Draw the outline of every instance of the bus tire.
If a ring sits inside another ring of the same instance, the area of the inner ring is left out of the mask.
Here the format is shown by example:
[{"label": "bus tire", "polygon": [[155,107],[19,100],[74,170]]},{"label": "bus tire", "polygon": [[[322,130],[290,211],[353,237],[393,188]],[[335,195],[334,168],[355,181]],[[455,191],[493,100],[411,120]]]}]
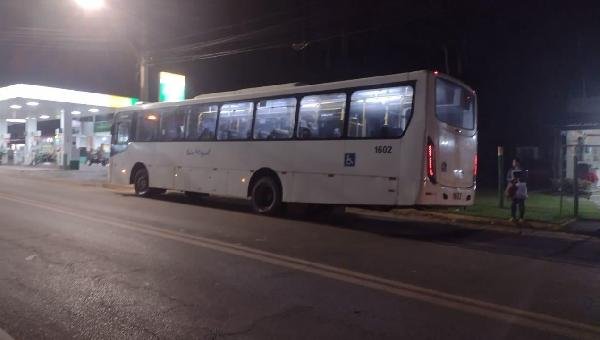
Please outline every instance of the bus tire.
[{"label": "bus tire", "polygon": [[251,196],[251,201],[253,212],[264,215],[273,215],[279,213],[282,209],[282,191],[275,179],[270,176],[264,176],[257,180],[252,187]]},{"label": "bus tire", "polygon": [[136,171],[134,178],[134,188],[136,196],[143,197],[149,197],[161,194],[167,190],[156,188],[151,188],[149,185],[149,177],[148,172],[146,168],[141,168]]}]

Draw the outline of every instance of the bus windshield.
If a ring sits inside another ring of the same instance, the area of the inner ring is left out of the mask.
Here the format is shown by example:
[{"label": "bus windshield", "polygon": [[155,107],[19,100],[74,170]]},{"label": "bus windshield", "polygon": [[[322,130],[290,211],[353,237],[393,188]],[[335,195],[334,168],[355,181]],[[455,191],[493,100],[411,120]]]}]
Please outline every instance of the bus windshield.
[{"label": "bus windshield", "polygon": [[452,126],[464,129],[473,130],[475,127],[475,96],[472,92],[460,85],[444,79],[436,78],[436,115],[439,120]]}]

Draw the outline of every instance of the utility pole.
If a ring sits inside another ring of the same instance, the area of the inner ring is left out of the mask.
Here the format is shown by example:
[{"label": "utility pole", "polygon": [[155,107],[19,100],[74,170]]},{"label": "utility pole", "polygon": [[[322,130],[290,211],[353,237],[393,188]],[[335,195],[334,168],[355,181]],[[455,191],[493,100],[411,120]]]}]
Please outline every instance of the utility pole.
[{"label": "utility pole", "polygon": [[448,49],[446,44],[445,43],[442,47],[442,50],[444,54],[445,72],[446,74],[450,75],[449,55]]},{"label": "utility pole", "polygon": [[504,162],[504,149],[502,146],[498,146],[497,150],[498,168],[498,198],[499,206],[500,208],[504,208],[504,180],[503,182],[504,176],[503,172]]},{"label": "utility pole", "polygon": [[139,84],[140,88],[140,101],[149,102],[149,72],[148,58],[144,52],[140,52],[139,62],[140,72],[139,78],[140,82]]},{"label": "utility pole", "polygon": [[140,44],[137,49],[137,53],[139,60],[139,65],[140,69],[139,73],[140,81],[140,100],[144,102],[150,102],[149,79],[149,68],[150,56],[148,52],[148,44],[147,21],[142,19],[140,36],[141,34]]},{"label": "utility pole", "polygon": [[577,152],[576,152],[573,159],[574,170],[573,175],[573,181],[574,203],[574,217],[578,219],[579,211],[579,196],[578,165],[578,159]]}]

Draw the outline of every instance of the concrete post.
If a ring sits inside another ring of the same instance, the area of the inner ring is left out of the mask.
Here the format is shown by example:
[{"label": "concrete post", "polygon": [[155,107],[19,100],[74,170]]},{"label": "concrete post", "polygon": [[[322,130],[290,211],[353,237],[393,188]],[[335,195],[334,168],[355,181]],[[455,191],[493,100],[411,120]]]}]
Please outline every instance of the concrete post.
[{"label": "concrete post", "polygon": [[25,155],[24,159],[25,165],[31,165],[35,158],[36,147],[37,123],[37,118],[27,118],[25,125]]},{"label": "concrete post", "polygon": [[7,122],[5,118],[1,118],[0,121],[0,151],[1,155],[0,164],[6,165],[8,162],[8,127]]},{"label": "concrete post", "polygon": [[66,110],[61,110],[61,119],[60,123],[62,134],[62,143],[61,147],[62,153],[62,158],[59,162],[59,165],[65,169],[69,169],[71,158],[71,153],[73,144],[72,125],[72,117],[70,112]]},{"label": "concrete post", "polygon": [[86,143],[85,147],[88,149],[93,149],[95,148],[94,141],[94,122],[82,122],[81,132],[86,138]]},{"label": "concrete post", "polygon": [[578,219],[579,211],[579,184],[578,179],[579,175],[577,169],[578,164],[578,160],[577,151],[576,154],[573,159],[574,177],[573,183],[574,201],[574,217]]},{"label": "concrete post", "polygon": [[502,146],[498,146],[497,150],[498,176],[498,205],[500,208],[504,208],[504,186],[505,188],[504,179],[504,149]]},{"label": "concrete post", "polygon": [[149,67],[146,56],[142,54],[139,60],[140,72],[140,100],[144,102],[148,102],[150,97],[149,92]]}]

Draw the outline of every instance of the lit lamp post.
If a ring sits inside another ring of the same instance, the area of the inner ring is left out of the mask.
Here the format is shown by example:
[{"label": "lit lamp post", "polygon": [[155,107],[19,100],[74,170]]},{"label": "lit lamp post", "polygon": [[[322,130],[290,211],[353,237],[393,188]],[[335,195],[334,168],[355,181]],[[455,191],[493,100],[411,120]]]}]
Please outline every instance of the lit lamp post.
[{"label": "lit lamp post", "polygon": [[[140,69],[140,75],[139,79],[140,83],[140,100],[144,102],[149,101],[149,92],[148,65],[146,55],[142,50],[143,48],[145,46],[141,46],[142,48],[136,47],[136,45],[130,41],[127,37],[123,35],[127,41],[127,42],[134,50],[139,63]],[[84,10],[89,12],[98,11],[106,8],[107,4],[105,0],[73,0],[77,5]],[[143,35],[142,41],[146,40],[145,39],[145,29]]]}]

